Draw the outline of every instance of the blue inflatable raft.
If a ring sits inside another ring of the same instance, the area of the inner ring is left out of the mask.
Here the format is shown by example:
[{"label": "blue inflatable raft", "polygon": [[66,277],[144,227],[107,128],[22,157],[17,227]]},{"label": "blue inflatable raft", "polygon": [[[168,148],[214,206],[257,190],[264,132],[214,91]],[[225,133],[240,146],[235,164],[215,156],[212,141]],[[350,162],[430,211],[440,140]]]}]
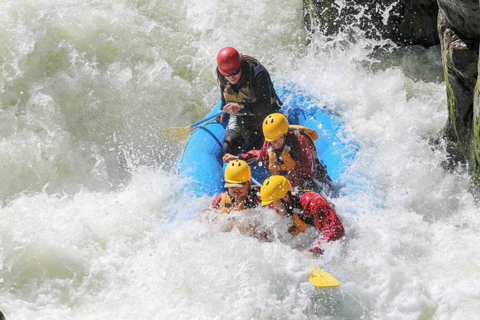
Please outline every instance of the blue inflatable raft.
[{"label": "blue inflatable raft", "polygon": [[[291,124],[296,124],[315,129],[319,137],[315,142],[319,159],[325,166],[339,193],[344,186],[349,184],[348,178],[344,175],[349,165],[351,165],[359,148],[357,143],[353,140],[348,138],[343,121],[338,114],[319,104],[319,102],[300,88],[290,83],[276,83],[275,88],[283,104],[281,112],[285,114]],[[197,128],[190,134],[184,149],[175,166],[179,175],[188,179],[186,186],[186,192],[193,197],[210,196],[224,191],[222,155],[222,148],[226,123],[220,123],[215,119]],[[269,174],[267,167],[253,167],[252,172],[253,178],[261,183]],[[220,101],[205,118],[213,115],[220,110],[221,103]]]}]

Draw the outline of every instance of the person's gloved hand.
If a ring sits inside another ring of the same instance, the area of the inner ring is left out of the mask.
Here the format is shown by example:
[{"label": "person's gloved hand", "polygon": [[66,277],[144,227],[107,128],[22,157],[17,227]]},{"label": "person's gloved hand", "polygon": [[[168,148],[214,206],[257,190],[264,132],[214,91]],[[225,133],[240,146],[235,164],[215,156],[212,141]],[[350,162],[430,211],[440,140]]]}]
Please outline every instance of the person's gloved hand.
[{"label": "person's gloved hand", "polygon": [[318,256],[323,254],[324,250],[318,247],[310,247],[308,251],[313,254],[313,255]]},{"label": "person's gloved hand", "polygon": [[224,163],[225,162],[230,162],[228,161],[239,159],[239,157],[237,156],[233,156],[235,155],[229,154],[228,153],[224,155],[222,159]]},{"label": "person's gloved hand", "polygon": [[322,244],[326,241],[321,237],[319,237],[311,244],[308,250],[310,252],[315,255],[322,255],[324,251],[321,247],[322,247]]}]

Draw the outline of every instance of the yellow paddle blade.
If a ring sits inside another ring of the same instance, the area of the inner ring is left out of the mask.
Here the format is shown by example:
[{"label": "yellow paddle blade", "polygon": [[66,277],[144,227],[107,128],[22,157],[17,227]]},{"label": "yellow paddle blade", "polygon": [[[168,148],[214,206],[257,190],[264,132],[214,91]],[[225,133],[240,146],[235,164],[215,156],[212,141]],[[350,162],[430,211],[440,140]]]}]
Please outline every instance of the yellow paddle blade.
[{"label": "yellow paddle blade", "polygon": [[332,275],[327,272],[316,267],[315,267],[313,271],[308,275],[310,283],[316,287],[335,287],[340,285],[339,281],[335,279]]},{"label": "yellow paddle blade", "polygon": [[174,142],[178,142],[186,139],[188,135],[189,131],[191,127],[190,126],[186,126],[184,127],[171,127],[161,130],[162,135],[163,135],[168,139]]}]

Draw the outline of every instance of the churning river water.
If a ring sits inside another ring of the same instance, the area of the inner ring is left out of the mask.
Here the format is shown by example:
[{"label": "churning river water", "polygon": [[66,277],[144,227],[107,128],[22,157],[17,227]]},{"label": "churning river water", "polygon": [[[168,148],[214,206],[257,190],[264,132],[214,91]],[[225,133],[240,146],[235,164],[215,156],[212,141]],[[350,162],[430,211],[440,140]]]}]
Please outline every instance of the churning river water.
[{"label": "churning river water", "polygon": [[[465,171],[445,172],[441,166],[447,156],[442,146],[433,150],[428,142],[443,127],[447,117],[446,96],[439,47],[398,49],[387,41],[369,40],[354,26],[332,38],[305,32],[303,25],[302,1],[280,0],[231,1],[209,0],[6,0],[0,2],[0,264],[0,308],[9,320],[40,319],[459,319],[475,319],[480,313],[480,215],[469,189],[469,178]],[[371,191],[332,200],[346,228],[346,239],[326,246],[324,255],[313,262],[335,276],[342,284],[338,288],[317,289],[306,280],[311,261],[280,236],[274,242],[260,242],[237,231],[213,233],[197,215],[171,220],[172,212],[201,211],[210,199],[179,200],[185,181],[171,170],[184,145],[166,141],[159,131],[166,127],[187,125],[203,117],[220,98],[214,72],[216,52],[224,46],[233,46],[243,53],[256,57],[268,68],[274,81],[285,79],[304,87],[322,103],[336,110],[343,118],[349,133],[361,147],[350,173],[363,176]]]}]

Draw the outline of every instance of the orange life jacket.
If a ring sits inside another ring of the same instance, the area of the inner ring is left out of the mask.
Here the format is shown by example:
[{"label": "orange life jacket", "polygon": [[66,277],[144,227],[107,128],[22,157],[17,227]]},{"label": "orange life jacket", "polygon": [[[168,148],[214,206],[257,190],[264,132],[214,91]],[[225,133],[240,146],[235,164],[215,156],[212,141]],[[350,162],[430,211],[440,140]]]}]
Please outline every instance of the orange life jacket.
[{"label": "orange life jacket", "polygon": [[290,130],[300,130],[300,133],[305,134],[306,134],[309,139],[313,141],[318,139],[318,133],[313,129],[303,126],[290,124],[289,127]]},{"label": "orange life jacket", "polygon": [[245,206],[246,198],[242,201],[233,201],[232,196],[231,198],[227,191],[222,196],[219,205],[218,204],[218,209],[223,213],[229,214],[232,211],[241,211],[247,209],[246,204]]},{"label": "orange life jacket", "polygon": [[297,235],[298,233],[305,232],[306,229],[313,226],[313,224],[307,223],[306,220],[305,220],[300,217],[304,217],[302,215],[298,213],[294,213],[293,216],[293,225],[288,229],[289,233],[293,235]]},{"label": "orange life jacket", "polygon": [[272,175],[280,175],[284,176],[289,180],[291,180],[295,169],[295,162],[290,153],[290,147],[286,145],[280,153],[274,149],[270,147],[268,151],[269,161],[269,169]]},{"label": "orange life jacket", "polygon": [[[312,219],[308,218],[305,217],[302,212],[302,207],[301,209],[300,204],[296,201],[292,203],[293,207],[292,214],[293,221],[293,225],[288,229],[288,232],[293,235],[296,235],[302,232],[304,232],[310,227],[314,226],[314,223]],[[310,192],[310,190],[303,190],[295,194],[300,195],[306,192]]]},{"label": "orange life jacket", "polygon": [[[294,155],[292,156],[291,152],[295,152],[292,150],[292,146],[286,144],[281,152],[269,146],[268,152],[269,160],[269,169],[272,175],[280,175],[284,176],[290,181],[295,171],[295,159],[298,159],[298,155]],[[313,140],[317,140],[318,136],[317,132],[313,129],[298,125],[289,125],[289,132],[292,132],[296,137],[298,141],[299,134],[303,135],[313,142]]]},{"label": "orange life jacket", "polygon": [[[256,202],[253,196],[259,190],[259,186],[252,186],[249,192],[243,201],[235,201],[226,191],[222,196],[219,203],[217,208],[218,208],[221,214],[229,214],[235,211],[240,211],[255,207],[260,203]],[[235,217],[231,217],[227,219],[229,221],[227,227],[229,231],[235,227],[242,233],[251,232],[255,229],[255,226],[241,221],[242,220]]]},{"label": "orange life jacket", "polygon": [[229,213],[232,211],[240,211],[255,207],[259,205],[261,200],[256,196],[259,191],[260,187],[256,185],[252,185],[245,198],[241,201],[236,201],[230,196],[228,192],[224,192],[221,197],[219,203],[217,207],[222,213]]}]

